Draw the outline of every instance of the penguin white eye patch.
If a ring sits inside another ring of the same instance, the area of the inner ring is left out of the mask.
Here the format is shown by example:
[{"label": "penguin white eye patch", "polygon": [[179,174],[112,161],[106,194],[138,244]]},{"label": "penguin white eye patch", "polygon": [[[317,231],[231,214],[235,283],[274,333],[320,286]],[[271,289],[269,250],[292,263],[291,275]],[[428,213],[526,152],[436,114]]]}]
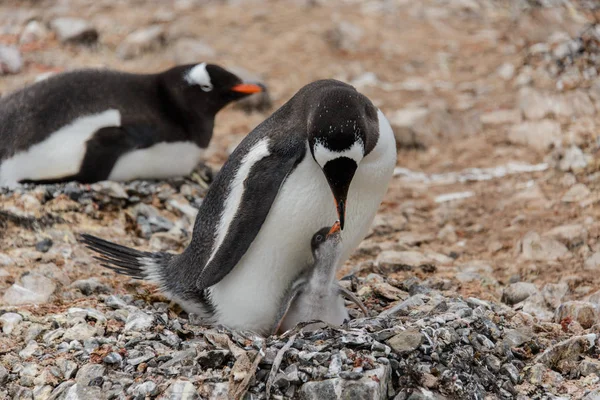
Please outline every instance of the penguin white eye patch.
[{"label": "penguin white eye patch", "polygon": [[206,92],[212,91],[213,87],[210,76],[206,68],[206,63],[202,63],[193,67],[189,71],[185,76],[185,80],[191,85],[200,85],[201,89]]},{"label": "penguin white eye patch", "polygon": [[356,141],[349,149],[342,151],[333,151],[327,148],[320,142],[315,143],[313,151],[314,157],[318,164],[323,168],[328,161],[336,158],[345,157],[349,158],[353,160],[358,164],[364,156],[364,149],[363,145],[361,141]]}]

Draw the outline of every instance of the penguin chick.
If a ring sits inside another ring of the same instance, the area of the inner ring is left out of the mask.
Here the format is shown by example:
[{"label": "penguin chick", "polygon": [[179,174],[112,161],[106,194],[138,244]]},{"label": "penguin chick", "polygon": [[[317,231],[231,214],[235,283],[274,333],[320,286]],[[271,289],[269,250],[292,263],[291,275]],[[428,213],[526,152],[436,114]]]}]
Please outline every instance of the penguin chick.
[{"label": "penguin chick", "polygon": [[88,183],[104,180],[127,181],[137,179],[158,179],[188,175],[199,162],[212,137],[215,114],[229,103],[263,91],[263,85],[245,83],[236,75],[217,65],[202,63],[191,65],[182,65],[157,74],[135,74],[109,70],[81,70],[56,75],[0,99],[0,185],[14,185],[20,183],[39,183],[43,184],[73,181]]},{"label": "penguin chick", "polygon": [[[342,253],[340,221],[336,222],[331,228],[325,227],[316,232],[311,240],[311,248],[314,260],[313,266],[292,283],[279,311],[272,332],[273,334],[289,330],[299,323],[319,320],[332,325],[341,325],[349,316],[344,304],[342,296],[346,297],[357,304],[366,317],[368,313],[362,302],[350,292],[340,286],[335,280],[336,268]],[[324,325],[316,323],[305,326],[304,330],[312,330]]]}]

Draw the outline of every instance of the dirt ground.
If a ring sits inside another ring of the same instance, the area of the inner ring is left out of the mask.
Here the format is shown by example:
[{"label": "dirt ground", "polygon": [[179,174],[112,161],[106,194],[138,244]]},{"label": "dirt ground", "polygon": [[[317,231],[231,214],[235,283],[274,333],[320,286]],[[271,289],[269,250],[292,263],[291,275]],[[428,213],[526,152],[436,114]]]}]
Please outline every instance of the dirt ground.
[{"label": "dirt ground", "polygon": [[[174,46],[182,38],[196,38],[214,49],[214,55],[205,61],[244,68],[264,78],[277,108],[305,84],[320,78],[337,78],[354,84],[384,112],[396,128],[395,117],[398,110],[421,108],[430,113],[419,127],[407,127],[418,148],[402,145],[398,152],[398,167],[431,175],[475,168],[490,168],[517,162],[533,165],[547,163],[545,171],[510,175],[483,181],[435,184],[394,177],[376,222],[381,228],[363,244],[344,271],[356,271],[361,262],[371,263],[381,250],[413,250],[423,253],[432,251],[452,258],[451,262],[440,262],[435,272],[397,271],[398,279],[416,274],[423,279],[450,279],[462,295],[499,300],[505,285],[520,280],[534,283],[540,288],[549,283],[567,282],[571,288],[569,298],[580,299],[600,289],[599,269],[584,269],[585,260],[600,249],[600,191],[598,127],[600,106],[591,93],[599,78],[582,79],[560,90],[552,52],[555,37],[577,37],[596,17],[586,2],[566,2],[567,6],[542,6],[526,1],[320,1],[56,1],[3,1],[0,5],[0,44],[17,46],[23,54],[24,66],[20,73],[0,77],[0,93],[5,94],[32,82],[40,73],[88,67],[109,67],[127,71],[154,72],[175,65]],[[524,143],[510,135],[513,128],[535,118],[527,118],[528,103],[521,102],[523,86],[548,95],[567,96],[576,90],[589,96],[593,111],[549,112],[543,119],[558,122],[561,140],[548,147]],[[99,32],[99,44],[92,46],[61,44],[53,33],[33,43],[19,44],[20,29],[27,20],[38,19],[46,23],[56,16],[76,16],[88,20]],[[248,114],[230,107],[219,114],[207,162],[218,169],[232,147],[269,113]],[[581,239],[569,244],[569,251],[555,260],[522,256],[521,241],[528,232],[543,234],[561,225],[576,225]],[[117,48],[134,29],[159,23],[164,29],[165,43],[130,60],[119,58]],[[15,257],[33,246],[40,234],[24,233],[11,225],[1,238],[2,251]],[[569,171],[558,168],[557,157],[574,144],[588,156],[587,166]],[[118,213],[108,212],[99,220],[81,218],[73,231],[83,231],[93,225],[114,225],[113,218],[124,220]],[[485,264],[481,279],[457,279],[464,265]],[[590,190],[575,201],[562,201],[566,192],[579,182]],[[515,110],[507,122],[490,122],[485,117],[499,110]],[[472,192],[468,198],[437,203],[436,196],[459,192]],[[89,270],[68,273],[70,278],[98,275],[100,266],[91,266]],[[532,46],[542,43],[550,48],[549,54],[535,55]],[[15,281],[11,268],[0,286],[3,290]],[[122,236],[121,243],[134,243]],[[142,248],[148,242],[136,240]]]}]

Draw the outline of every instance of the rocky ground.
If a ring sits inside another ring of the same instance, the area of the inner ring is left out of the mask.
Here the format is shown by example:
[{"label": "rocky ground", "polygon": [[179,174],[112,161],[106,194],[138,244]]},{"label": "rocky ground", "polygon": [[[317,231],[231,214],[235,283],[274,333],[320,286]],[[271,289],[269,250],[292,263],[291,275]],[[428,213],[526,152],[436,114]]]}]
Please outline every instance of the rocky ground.
[{"label": "rocky ground", "polygon": [[[251,333],[205,327],[160,296],[152,286],[115,275],[101,267],[74,238],[83,231],[142,249],[180,251],[189,239],[192,222],[207,187],[199,175],[167,181],[28,187],[0,191],[0,398],[32,399],[145,398],[182,399],[200,398],[405,399],[600,399],[600,80],[600,12],[596,1],[457,0],[391,1],[132,1],[96,0],[28,1],[6,0],[0,4],[0,93],[5,94],[50,73],[82,67],[108,67],[149,73],[180,63],[211,60],[265,80],[276,108],[306,83],[329,76],[351,82],[377,104],[392,122],[399,143],[398,168],[371,232],[340,273],[343,283],[366,303],[372,316],[354,319],[346,326],[309,333],[297,330],[280,337],[261,338]],[[216,171],[243,136],[268,115],[269,111],[251,113],[232,106],[219,114],[207,161]]]}]

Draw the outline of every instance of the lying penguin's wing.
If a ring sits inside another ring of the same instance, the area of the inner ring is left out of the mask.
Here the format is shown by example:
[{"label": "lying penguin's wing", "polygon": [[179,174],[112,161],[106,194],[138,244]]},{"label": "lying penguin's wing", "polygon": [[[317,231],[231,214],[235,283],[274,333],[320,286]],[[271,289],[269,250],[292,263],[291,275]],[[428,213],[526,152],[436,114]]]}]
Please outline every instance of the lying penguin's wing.
[{"label": "lying penguin's wing", "polygon": [[133,150],[141,149],[149,147],[156,143],[158,139],[156,131],[152,128],[145,125],[127,124],[120,127],[102,128],[87,143],[87,150],[79,173],[76,180],[85,183],[90,183],[108,179],[116,163],[121,156]]},{"label": "lying penguin's wing", "polygon": [[[233,165],[224,166],[212,187],[213,193],[208,194],[198,216],[196,222],[212,209],[213,203],[218,202],[223,203],[219,219],[216,224],[216,233],[211,253],[196,283],[198,289],[203,290],[219,282],[238,264],[258,234],[280,189],[288,176],[305,156],[306,149],[301,141],[296,141],[294,146],[289,144],[284,148],[269,145],[269,138],[262,138],[254,143],[241,159],[237,166]],[[217,198],[219,186],[227,186],[228,193],[221,198]],[[214,195],[209,201],[209,194]],[[260,251],[269,251],[269,249],[261,249]],[[230,158],[235,158],[235,152]],[[227,179],[222,175],[228,175]]]},{"label": "lying penguin's wing", "polygon": [[350,291],[338,284],[337,283],[337,288],[340,294],[358,306],[363,313],[365,317],[369,317],[369,315],[368,311],[363,302]]}]

